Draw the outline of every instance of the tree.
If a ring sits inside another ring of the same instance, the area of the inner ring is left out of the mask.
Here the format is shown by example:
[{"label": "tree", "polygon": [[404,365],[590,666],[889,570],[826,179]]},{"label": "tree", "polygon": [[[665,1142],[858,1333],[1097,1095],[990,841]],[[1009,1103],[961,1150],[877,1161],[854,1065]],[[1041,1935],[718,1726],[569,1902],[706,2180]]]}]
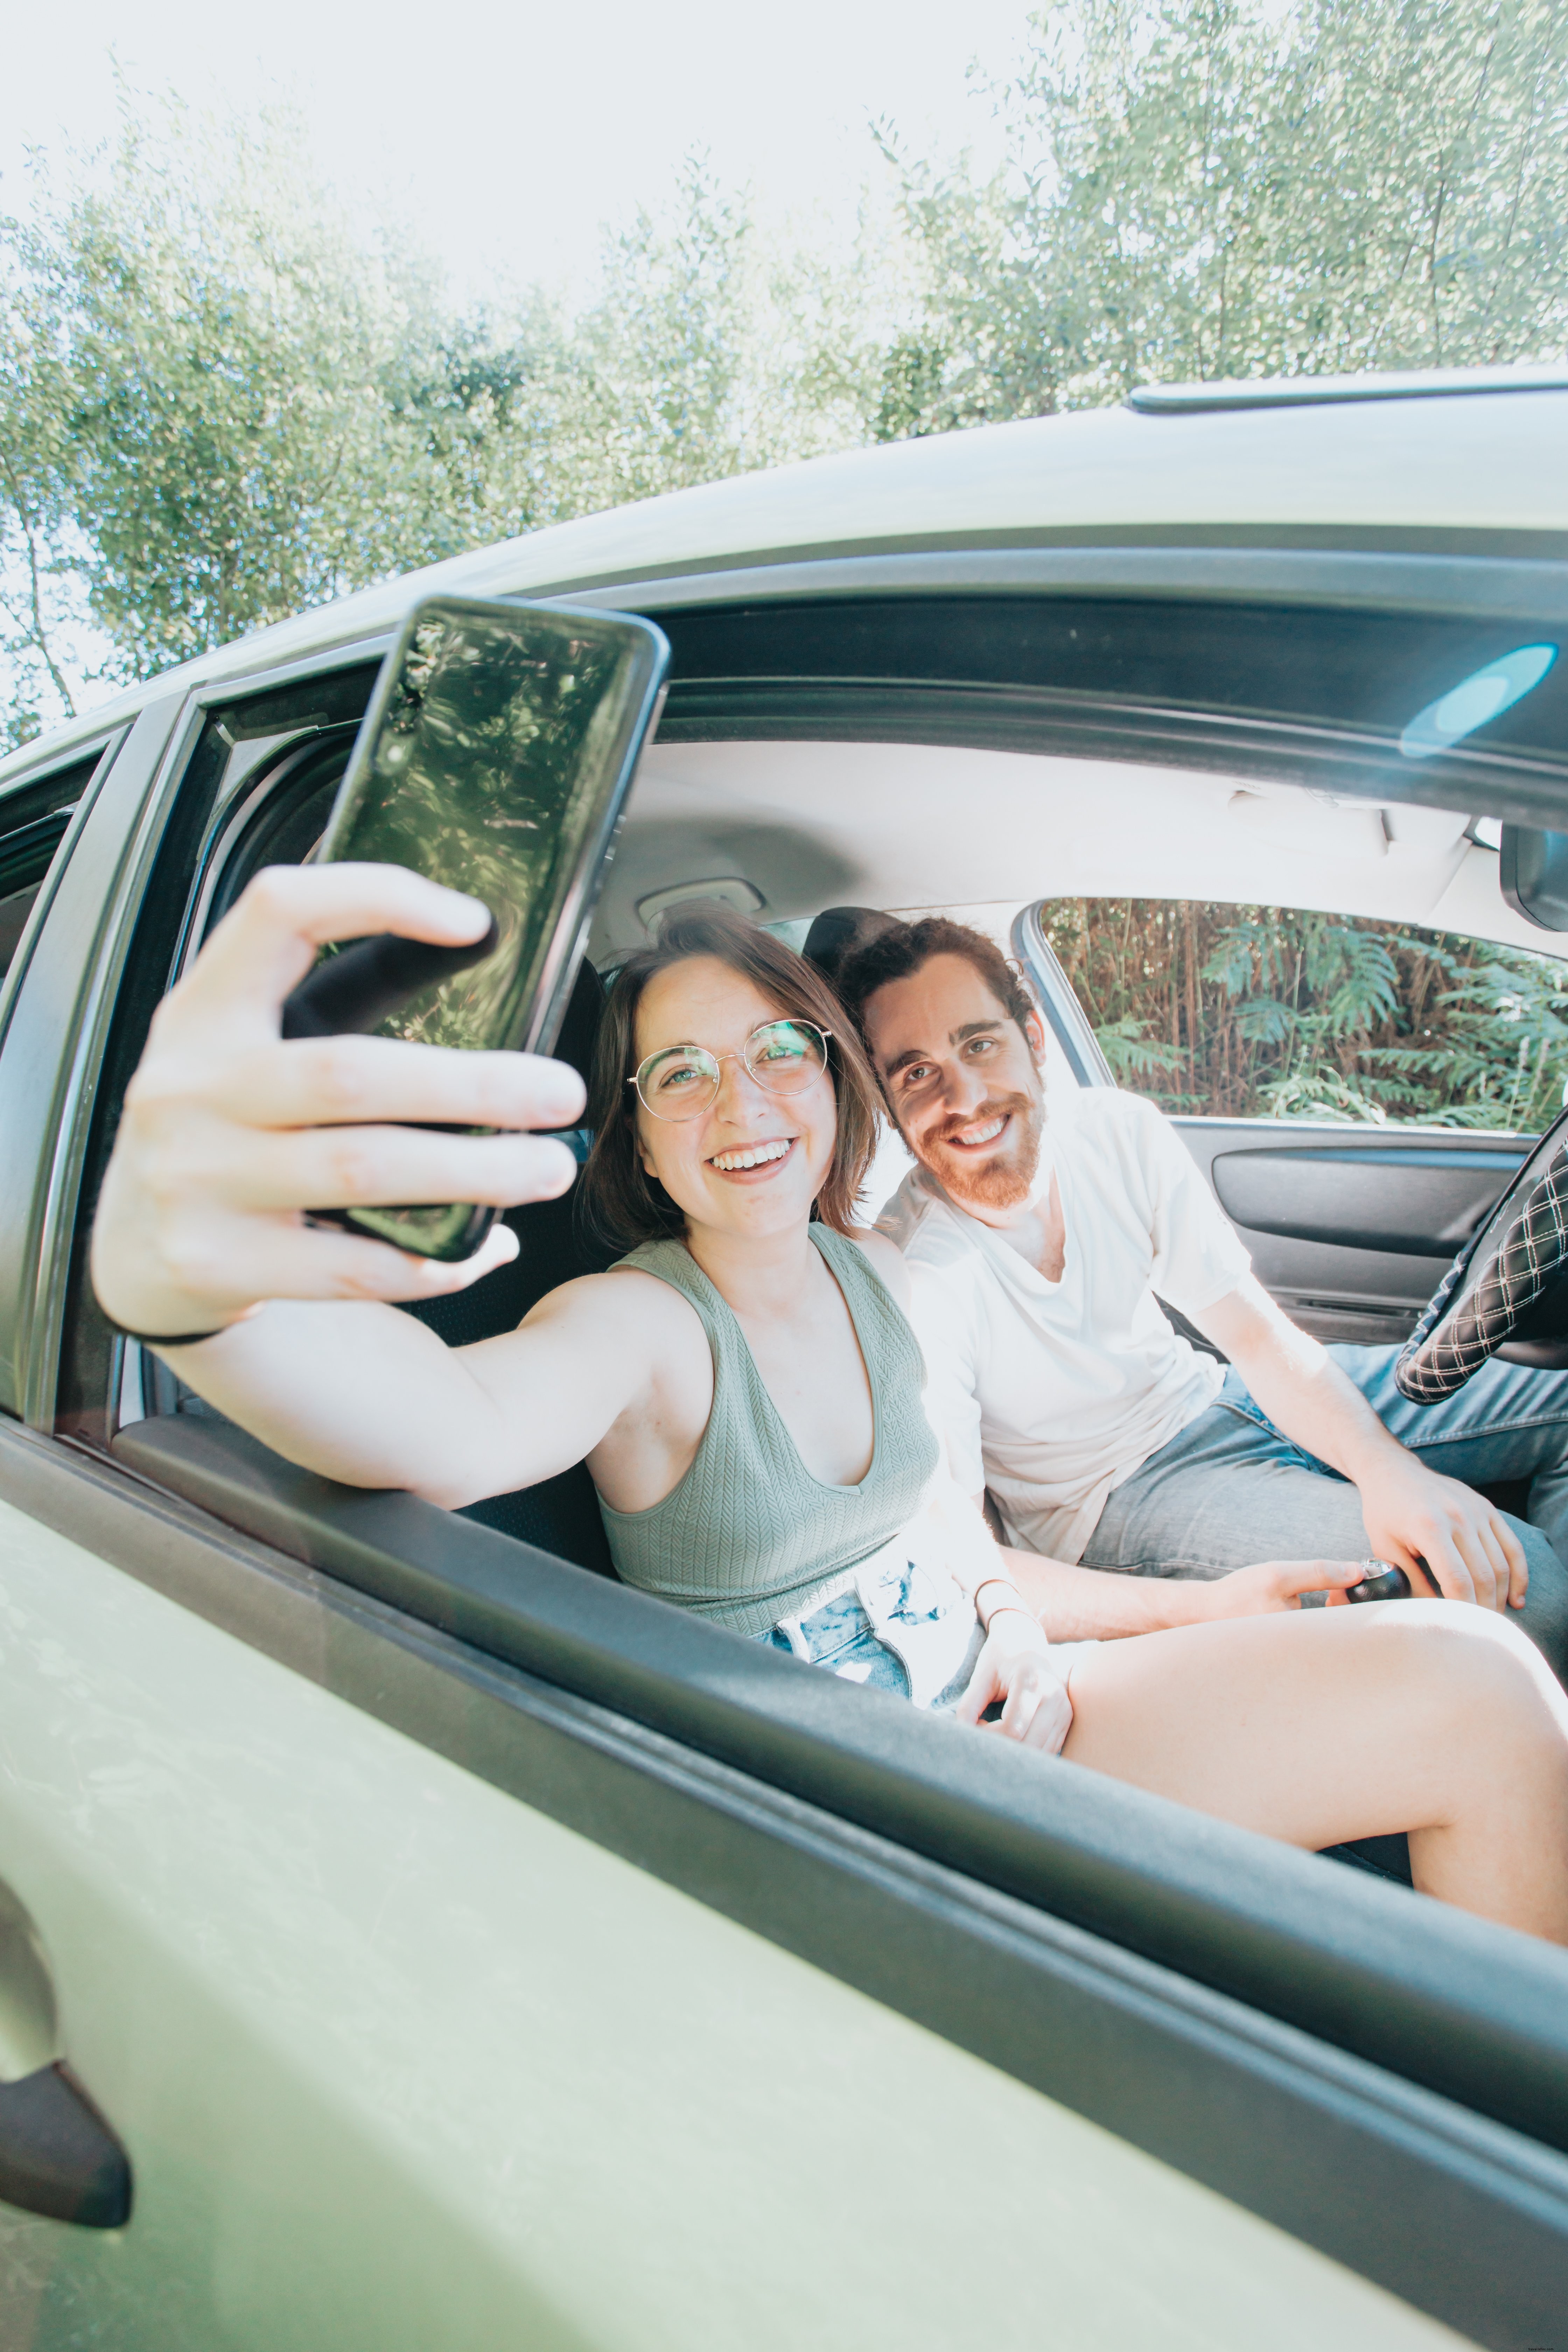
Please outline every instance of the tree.
[{"label": "tree", "polygon": [[356,244],[285,116],[201,125],[174,103],[152,117],[126,96],[116,149],[75,171],[62,196],[42,177],[31,219],[0,222],[0,652],[13,673],[9,742],[73,709],[70,649],[96,639],[95,679],[145,675],[376,578],[586,511],[860,437],[856,401],[804,380],[825,349],[823,271],[780,264],[753,239],[744,208],[692,161],[669,208],[607,238],[599,295],[571,326],[536,294],[506,311],[455,312],[436,273],[393,240]]},{"label": "tree", "polygon": [[459,311],[436,271],[397,239],[353,233],[286,116],[207,123],[126,94],[113,151],[70,163],[58,187],[41,170],[30,217],[0,221],[0,655],[12,688],[0,737],[16,742],[69,710],[84,682],[142,675],[390,572],[613,504],[822,451],[1120,398],[1134,381],[1510,360],[1568,341],[1568,8],[1553,0],[1064,0],[1035,19],[1019,71],[994,89],[1010,159],[993,180],[910,157],[883,128],[896,189],[891,215],[869,198],[854,250],[828,250],[815,225],[770,241],[696,157],[666,205],[607,235],[599,289],[574,319],[542,298]]},{"label": "tree", "polygon": [[1493,362],[1548,352],[1568,341],[1568,14],[1553,0],[1304,0],[1280,16],[1252,0],[1060,0],[1036,18],[1023,69],[994,94],[1007,133],[1008,163],[987,184],[908,157],[886,131],[882,142],[900,172],[905,216],[927,264],[924,300],[888,354],[876,430],[881,438],[1121,398],[1137,382]]},{"label": "tree", "polygon": [[12,275],[31,308],[0,431],[5,452],[41,443],[32,471],[16,463],[6,484],[13,530],[49,543],[48,566],[76,572],[88,618],[110,643],[109,672],[142,676],[406,562],[462,544],[449,456],[426,414],[430,380],[454,374],[426,284],[396,251],[355,251],[312,179],[288,123],[226,124],[220,160],[214,134],[172,112],[156,135],[127,110],[121,142],[103,172],[58,203],[46,184],[30,224],[5,224]]},{"label": "tree", "polygon": [[1568,1031],[1568,968],[1554,958],[1415,927],[1286,908],[1181,901],[1063,898],[1044,903],[1046,933],[1120,1083],[1152,1096],[1166,1110],[1233,1118],[1268,1117],[1380,1122],[1389,1120],[1538,1132],[1561,1110]]},{"label": "tree", "polygon": [[11,677],[10,707],[0,719],[0,751],[30,737],[48,716],[74,716],[75,702],[63,641],[81,611],[67,552],[71,538],[78,463],[71,429],[73,401],[47,278],[34,278],[15,250],[0,250],[0,656]]}]

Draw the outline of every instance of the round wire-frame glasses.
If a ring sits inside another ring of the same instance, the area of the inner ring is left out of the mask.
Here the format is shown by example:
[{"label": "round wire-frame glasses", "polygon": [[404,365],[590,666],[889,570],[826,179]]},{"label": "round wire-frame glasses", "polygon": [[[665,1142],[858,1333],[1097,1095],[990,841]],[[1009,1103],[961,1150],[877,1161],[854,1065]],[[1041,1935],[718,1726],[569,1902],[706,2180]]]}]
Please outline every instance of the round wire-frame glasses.
[{"label": "round wire-frame glasses", "polygon": [[704,1047],[688,1044],[662,1049],[646,1057],[627,1085],[634,1087],[645,1108],[654,1117],[672,1124],[700,1116],[718,1097],[723,1061],[741,1060],[752,1078],[767,1091],[786,1096],[805,1091],[827,1067],[827,1043],[833,1033],[797,1020],[779,1020],[760,1024],[747,1038],[739,1053],[716,1055]]}]

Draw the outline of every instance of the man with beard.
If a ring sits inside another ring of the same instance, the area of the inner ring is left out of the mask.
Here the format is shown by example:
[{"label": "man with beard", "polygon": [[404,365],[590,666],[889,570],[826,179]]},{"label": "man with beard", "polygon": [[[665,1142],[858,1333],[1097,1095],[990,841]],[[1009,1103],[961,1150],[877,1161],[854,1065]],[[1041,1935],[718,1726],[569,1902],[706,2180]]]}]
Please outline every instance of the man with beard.
[{"label": "man with beard", "polygon": [[[1445,1404],[1413,1407],[1394,1388],[1394,1349],[1326,1348],[1291,1324],[1252,1276],[1248,1256],[1174,1132],[1152,1103],[1110,1088],[1084,1088],[1046,1108],[1041,1020],[1014,968],[984,935],[938,917],[907,924],[870,917],[823,956],[861,1030],[900,1134],[918,1163],[879,1221],[910,1261],[933,1410],[967,1492],[994,1498],[1018,1572],[1056,1639],[1121,1634],[1297,1604],[1325,1582],[1321,1563],[1373,1557],[1405,1568],[1415,1591],[1516,1610],[1561,1675],[1568,1656],[1568,1382],[1494,1360]],[[1500,1481],[1530,1481],[1531,1524],[1508,1517],[1474,1489]],[[1229,1369],[1177,1335],[1159,1302],[1167,1301],[1228,1360]]]}]

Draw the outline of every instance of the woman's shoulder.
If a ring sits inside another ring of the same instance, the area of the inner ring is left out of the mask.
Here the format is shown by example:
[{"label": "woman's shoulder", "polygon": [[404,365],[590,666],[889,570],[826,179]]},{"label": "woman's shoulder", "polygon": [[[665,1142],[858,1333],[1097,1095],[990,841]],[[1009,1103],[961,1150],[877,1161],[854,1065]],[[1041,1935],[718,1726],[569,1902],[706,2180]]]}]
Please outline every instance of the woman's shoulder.
[{"label": "woman's shoulder", "polygon": [[859,1253],[902,1310],[907,1314],[913,1301],[909,1272],[901,1253],[892,1240],[872,1229],[865,1228],[837,1238]]},{"label": "woman's shoulder", "polygon": [[577,1277],[548,1292],[525,1317],[525,1324],[564,1320],[604,1338],[626,1342],[639,1337],[655,1344],[683,1343],[694,1336],[706,1353],[700,1317],[689,1297],[657,1273],[629,1261],[623,1261],[607,1270]]}]

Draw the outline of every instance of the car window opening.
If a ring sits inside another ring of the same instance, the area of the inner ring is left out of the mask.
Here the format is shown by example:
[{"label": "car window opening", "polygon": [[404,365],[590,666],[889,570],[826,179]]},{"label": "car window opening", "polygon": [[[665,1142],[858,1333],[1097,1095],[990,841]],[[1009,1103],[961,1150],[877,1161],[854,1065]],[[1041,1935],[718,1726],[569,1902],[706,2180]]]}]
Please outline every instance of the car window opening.
[{"label": "car window opening", "polygon": [[[1296,919],[1303,936],[1285,938],[1286,918],[1262,900],[1212,900],[1198,910],[1208,932],[1194,944],[1192,909],[1178,917],[1162,964],[1158,940],[1140,941],[1142,978],[1154,995],[1163,987],[1186,1004],[1225,991],[1216,961],[1228,945],[1239,958],[1238,934],[1246,928],[1254,979],[1293,949],[1300,971],[1307,971],[1310,950],[1330,940],[1348,962],[1382,959],[1400,975],[1421,965],[1429,999],[1454,994],[1457,976],[1476,969],[1486,974],[1476,986],[1491,986],[1490,968],[1479,954],[1466,966],[1452,934],[1407,923],[1382,929],[1361,912],[1340,923],[1315,913]],[[1117,1003],[1106,1011],[1079,968],[1109,936],[1105,899],[1043,902],[1036,910],[1037,929],[1067,981],[1089,1041],[1089,1058],[1077,1067],[1068,1056],[1069,1083],[1108,1077],[1140,1094],[1171,1097],[1163,1108],[1187,1118],[1215,1115],[1200,1102],[1194,1074],[1204,1048],[1198,1029],[1169,1046],[1137,1004]],[[449,1345],[459,1347],[511,1331],[542,1297],[579,1276],[605,1271],[619,1255],[594,1234],[578,1210],[579,1186],[564,1196],[506,1213],[520,1244],[516,1258],[473,1290],[405,1308]],[[1228,783],[1228,817],[1241,859],[1291,855],[1290,826],[1309,823],[1331,841],[1367,838],[1367,854],[1385,852],[1396,838],[1448,863],[1487,855],[1464,817],[1418,811],[1376,815],[1363,804],[1328,806],[1322,794],[1295,796],[1277,783],[1256,790]],[[664,852],[664,874],[649,865],[636,832],[635,818],[595,952],[579,972],[558,1055],[587,1079],[606,997],[603,974],[615,974],[633,951],[616,908],[626,901],[645,939],[702,901],[707,886],[669,877],[704,869],[700,857],[682,848],[679,834]],[[318,743],[292,755],[289,790],[253,793],[205,911],[210,928],[258,864],[306,859],[319,835],[342,765],[342,747]],[[462,1506],[464,1516],[605,1578],[616,1574],[598,1496],[584,1464],[581,1463],[532,1486]],[[805,858],[823,864],[826,887],[815,907],[799,885],[781,889],[762,850],[746,860],[757,881],[722,878],[711,887],[711,900],[734,911],[740,903],[785,947],[809,951],[812,936],[826,922],[834,935],[830,962],[836,968],[888,924],[921,911],[905,903],[895,911],[843,905],[831,893],[831,860],[814,844]],[[1300,1057],[1318,1076],[1315,1095],[1298,1087],[1299,1098],[1280,1108],[1285,1076],[1271,1064],[1234,1092],[1226,1115],[1237,1118],[1300,1119],[1322,1105],[1325,1055]],[[1263,988],[1232,988],[1244,1011],[1217,1051],[1217,1061],[1234,1077],[1235,1035],[1264,1043],[1271,1016]],[[913,1162],[889,1122],[865,1211],[868,1222]],[[203,1412],[200,1401],[151,1358],[143,1380],[144,1405]],[[1334,999],[1335,975],[1312,971],[1305,995],[1297,982],[1289,1009],[1300,1024]],[[1163,1301],[1169,1322],[1195,1341],[1198,1360],[1224,1362],[1224,1349],[1184,1315],[1179,1301]],[[1408,1864],[1392,1837],[1345,1857],[1406,1878]],[[993,1531],[1011,1532],[1007,1495],[982,1477],[976,1492]],[[1545,1052],[1529,1074],[1533,1091],[1521,1097],[1509,1131],[1525,1135],[1547,1075]],[[1554,1007],[1552,959],[1509,949],[1509,971],[1542,972],[1542,985]],[[1007,943],[1014,899],[980,906],[983,928]],[[1204,978],[1196,990],[1178,975],[1171,944],[1184,944]],[[1388,1051],[1436,1055],[1447,1040],[1426,1038],[1409,1047],[1379,1039]],[[783,1644],[813,1658],[823,1633],[813,1627],[803,1649],[792,1632]],[[783,854],[799,860],[809,829],[779,839]],[[1027,881],[1012,855],[994,858],[992,869]],[[580,1163],[594,1139],[586,1128],[574,1133]],[[1476,1126],[1462,1104],[1454,1115],[1458,1126]],[[1173,1055],[1185,1052],[1185,1064],[1175,1078]],[[1210,1178],[1224,1202],[1223,1171]],[[1342,1119],[1351,1114],[1339,1105],[1326,1115]],[[1413,982],[1400,1003],[1407,1011]],[[1121,910],[1143,902],[1115,901]],[[1457,1016],[1445,1005],[1449,1031]]]}]

